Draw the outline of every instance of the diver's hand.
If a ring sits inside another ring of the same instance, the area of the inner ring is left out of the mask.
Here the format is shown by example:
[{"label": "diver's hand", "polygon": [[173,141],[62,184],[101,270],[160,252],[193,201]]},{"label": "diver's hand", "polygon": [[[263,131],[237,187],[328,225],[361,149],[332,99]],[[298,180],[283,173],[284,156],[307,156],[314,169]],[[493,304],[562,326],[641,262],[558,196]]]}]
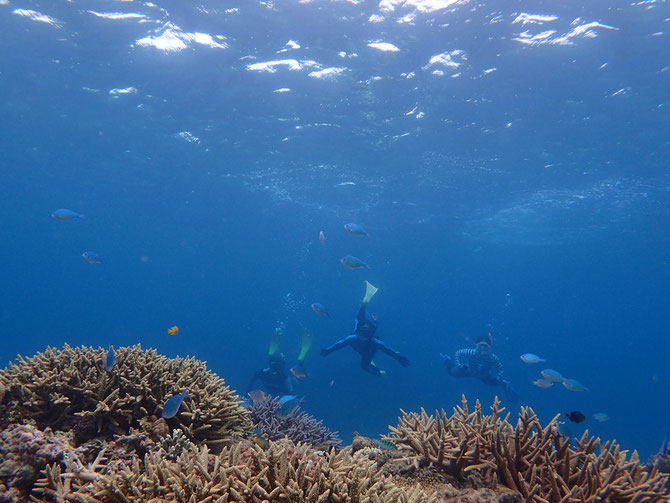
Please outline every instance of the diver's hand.
[{"label": "diver's hand", "polygon": [[400,356],[398,359],[399,363],[403,366],[406,367],[410,365],[410,361],[408,357],[404,356]]},{"label": "diver's hand", "polygon": [[323,357],[327,356],[329,353],[327,349],[326,348],[322,348],[320,351],[320,355]]}]

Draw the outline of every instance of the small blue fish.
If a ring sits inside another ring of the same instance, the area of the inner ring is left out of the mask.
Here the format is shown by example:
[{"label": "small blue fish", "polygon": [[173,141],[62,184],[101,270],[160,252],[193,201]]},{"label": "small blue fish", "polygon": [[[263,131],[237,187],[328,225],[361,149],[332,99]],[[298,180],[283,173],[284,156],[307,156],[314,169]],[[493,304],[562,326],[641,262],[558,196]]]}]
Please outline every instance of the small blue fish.
[{"label": "small blue fish", "polygon": [[92,263],[101,263],[103,262],[101,257],[96,253],[92,251],[86,251],[82,253],[82,256],[87,262]]},{"label": "small blue fish", "polygon": [[283,395],[277,400],[280,405],[280,417],[285,417],[289,415],[299,406],[303,399],[295,395]]},{"label": "small blue fish", "polygon": [[520,356],[520,359],[525,363],[530,364],[534,364],[547,361],[543,359],[536,355],[531,353],[525,353]]},{"label": "small blue fish", "polygon": [[396,445],[392,442],[387,440],[381,439],[374,439],[374,443],[376,444],[379,449],[386,450],[396,450],[398,449]]},{"label": "small blue fish", "polygon": [[600,412],[596,413],[594,413],[593,416],[594,419],[599,422],[604,422],[609,421],[610,418],[609,417],[606,413]]},{"label": "small blue fish", "polygon": [[541,371],[542,376],[546,379],[546,380],[554,382],[562,382],[564,379],[562,375],[557,371],[553,369],[545,369]]},{"label": "small blue fish", "polygon": [[107,372],[111,371],[115,364],[115,352],[114,348],[111,344],[106,355],[105,364],[105,368]]},{"label": "small blue fish", "polygon": [[588,391],[588,388],[578,381],[574,379],[564,379],[562,382],[563,386],[567,389],[574,392],[581,392]]},{"label": "small blue fish", "polygon": [[67,221],[75,218],[84,219],[86,218],[85,215],[78,213],[68,209],[59,209],[54,211],[51,215],[55,220],[62,221]]},{"label": "small blue fish", "polygon": [[348,255],[340,259],[340,262],[346,267],[352,269],[366,268],[370,268],[369,265],[358,258],[350,255]]},{"label": "small blue fish", "polygon": [[557,433],[562,437],[567,440],[570,441],[571,437],[572,437],[572,433],[570,429],[566,424],[565,422],[559,422],[556,429]]},{"label": "small blue fish", "polygon": [[369,233],[363,229],[360,225],[354,223],[344,224],[345,231],[346,229],[350,234],[355,235],[359,235],[363,236],[370,237]]},{"label": "small blue fish", "polygon": [[185,391],[181,393],[173,396],[167,400],[163,408],[161,416],[166,419],[173,418],[177,413],[184,399],[189,397]]}]

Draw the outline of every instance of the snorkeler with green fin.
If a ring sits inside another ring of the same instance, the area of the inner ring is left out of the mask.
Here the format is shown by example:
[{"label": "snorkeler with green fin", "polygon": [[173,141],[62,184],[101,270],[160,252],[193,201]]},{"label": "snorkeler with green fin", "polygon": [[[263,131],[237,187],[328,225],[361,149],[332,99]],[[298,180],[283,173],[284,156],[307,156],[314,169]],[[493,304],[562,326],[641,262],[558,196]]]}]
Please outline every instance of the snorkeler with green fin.
[{"label": "snorkeler with green fin", "polygon": [[366,317],[366,309],[368,304],[379,289],[367,281],[365,281],[366,287],[366,292],[361,304],[356,320],[354,329],[354,333],[327,348],[322,348],[320,352],[321,356],[324,357],[335,351],[343,348],[349,346],[361,355],[361,367],[366,371],[376,375],[384,375],[385,371],[379,369],[372,360],[376,352],[379,350],[387,354],[398,361],[402,366],[407,366],[411,363],[408,358],[385,344],[376,335],[378,324],[377,316],[373,314],[371,320]]},{"label": "snorkeler with green fin", "polygon": [[255,372],[250,381],[248,387],[248,392],[252,389],[256,381],[260,381],[262,390],[273,396],[287,395],[293,393],[293,378],[291,374],[296,378],[301,378],[307,376],[304,365],[304,361],[311,348],[313,341],[313,335],[311,331],[303,328],[300,354],[296,365],[290,369],[290,375],[286,368],[286,360],[284,354],[278,351],[284,335],[282,328],[278,327],[272,334],[268,354],[268,367]]}]

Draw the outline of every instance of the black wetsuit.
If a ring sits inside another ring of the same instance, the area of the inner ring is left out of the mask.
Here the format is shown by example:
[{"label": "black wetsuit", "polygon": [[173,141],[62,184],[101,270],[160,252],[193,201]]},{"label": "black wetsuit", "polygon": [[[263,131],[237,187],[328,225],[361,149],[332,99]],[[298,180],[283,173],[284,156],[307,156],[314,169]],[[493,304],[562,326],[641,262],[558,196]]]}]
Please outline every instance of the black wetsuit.
[{"label": "black wetsuit", "polygon": [[357,316],[354,333],[330,346],[321,350],[321,356],[325,356],[346,346],[350,346],[361,355],[361,367],[368,372],[378,375],[382,373],[372,362],[373,357],[378,349],[392,357],[404,366],[410,365],[409,359],[387,345],[375,336],[378,325],[377,321],[367,319],[366,314],[367,303],[362,303]]},{"label": "black wetsuit", "polygon": [[260,379],[261,385],[261,389],[270,395],[277,396],[292,394],[293,390],[293,383],[291,378],[284,368],[280,370],[274,370],[270,368],[266,368],[258,371],[252,376],[248,386],[248,390],[252,389],[256,381]]},{"label": "black wetsuit", "polygon": [[488,385],[493,386],[503,386],[507,399],[513,402],[518,401],[519,395],[508,380],[503,379],[503,368],[501,363],[497,356],[491,352],[481,353],[477,349],[469,348],[456,351],[453,359],[446,355],[442,355],[449,374],[457,378],[468,377],[476,378]]}]

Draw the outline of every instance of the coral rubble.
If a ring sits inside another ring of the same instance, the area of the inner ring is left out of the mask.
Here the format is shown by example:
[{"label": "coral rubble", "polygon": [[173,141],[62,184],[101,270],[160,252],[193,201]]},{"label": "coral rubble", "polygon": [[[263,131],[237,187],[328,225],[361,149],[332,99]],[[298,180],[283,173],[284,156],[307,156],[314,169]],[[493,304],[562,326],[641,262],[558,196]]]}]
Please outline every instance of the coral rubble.
[{"label": "coral rubble", "polygon": [[77,441],[84,441],[92,437],[125,432],[153,414],[159,414],[165,401],[174,394],[188,390],[189,399],[185,400],[179,413],[168,421],[171,427],[179,427],[189,439],[198,444],[206,443],[212,449],[220,448],[228,437],[246,433],[250,428],[249,413],[222,379],[206,369],[205,363],[192,358],[168,358],[159,354],[154,350],[142,350],[139,345],[116,350],[116,365],[109,371],[105,370],[105,348],[71,347],[66,344],[62,350],[50,348],[30,358],[19,357],[17,362],[0,371],[0,385],[8,389],[11,400],[7,412],[10,422],[33,424],[41,429],[45,428],[75,430],[78,436]]},{"label": "coral rubble", "polygon": [[286,437],[296,443],[301,442],[325,450],[331,447],[341,447],[341,441],[337,433],[331,431],[319,421],[304,411],[300,411],[298,407],[285,416],[280,413],[281,406],[277,398],[271,398],[266,400],[256,402],[250,407],[251,415],[251,420],[264,436],[270,440],[278,440]]}]

